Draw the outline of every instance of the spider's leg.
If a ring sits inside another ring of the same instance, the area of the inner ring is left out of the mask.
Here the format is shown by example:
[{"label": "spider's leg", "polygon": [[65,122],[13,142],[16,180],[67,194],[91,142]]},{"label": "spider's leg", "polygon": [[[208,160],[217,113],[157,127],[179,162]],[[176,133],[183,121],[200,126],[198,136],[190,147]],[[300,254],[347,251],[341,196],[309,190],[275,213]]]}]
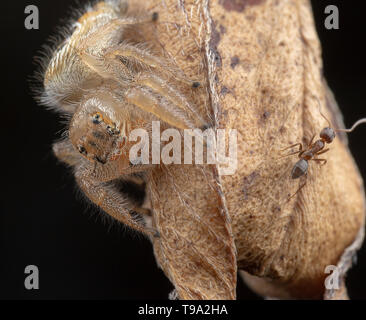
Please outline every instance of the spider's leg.
[{"label": "spider's leg", "polygon": [[[207,125],[197,112],[194,107],[187,99],[179,87],[184,85],[181,83],[185,78],[179,70],[165,60],[153,54],[146,47],[139,45],[134,45],[124,42],[120,43],[116,43],[117,35],[115,31],[124,26],[123,22],[114,21],[104,26],[85,40],[79,53],[82,61],[103,78],[113,80],[119,82],[124,87],[131,87],[126,94],[127,100],[143,110],[151,113],[170,124],[182,129],[201,127],[206,127]],[[189,81],[190,88],[194,87],[195,81]],[[187,87],[184,90],[192,90]]]},{"label": "spider's leg", "polygon": [[142,15],[137,17],[131,16],[121,17],[112,20],[92,32],[89,36],[82,40],[80,53],[90,50],[95,53],[99,53],[99,55],[108,48],[115,46],[121,42],[123,38],[124,33],[127,27],[145,23],[154,23],[153,15]]},{"label": "spider's leg", "polygon": [[[177,128],[184,129],[201,127],[205,127],[206,123],[200,116],[195,108],[175,86],[167,81],[156,75],[152,75],[148,70],[140,71],[136,77],[130,64],[134,64],[127,59],[130,57],[127,49],[124,53],[126,60],[121,61],[118,57],[108,54],[101,58],[85,53],[83,56],[84,61],[95,71],[104,78],[108,78],[116,80],[125,87],[130,87],[125,96],[127,101],[145,111],[153,114],[162,120]],[[158,58],[139,52],[141,59],[146,59],[151,66],[160,65],[153,60]],[[131,47],[131,50],[140,50],[137,48]]]},{"label": "spider's leg", "polygon": [[[159,65],[159,59],[150,54],[147,49],[140,46],[139,47],[127,44],[120,44],[123,40],[126,29],[127,28],[134,25],[153,21],[151,16],[147,17],[143,16],[139,18],[131,17],[127,17],[115,19],[109,22],[95,30],[89,35],[83,39],[77,44],[73,44],[81,60],[90,68],[104,78],[111,78],[111,66],[109,66],[108,61],[114,58],[116,59],[120,59],[119,55],[115,55],[114,52],[117,48],[124,47],[127,49],[123,52],[128,60],[130,55],[133,62],[130,64],[136,63],[141,64],[141,61],[132,58],[136,55],[142,55],[143,59],[145,59],[145,64],[152,66]],[[128,71],[125,67],[123,70],[123,74]],[[119,72],[121,67],[114,72]]]},{"label": "spider's leg", "polygon": [[109,66],[109,62],[115,60],[121,63],[126,63],[130,66],[137,66],[143,69],[154,69],[161,73],[168,74],[177,80],[194,88],[200,87],[198,80],[191,80],[186,77],[182,71],[175,67],[167,64],[165,59],[162,59],[152,53],[146,44],[141,44],[137,45],[126,42],[122,42],[124,33],[127,27],[137,24],[148,23],[155,22],[152,16],[138,18],[130,17],[115,19],[101,27],[83,40],[79,47],[78,53],[81,58],[88,66],[99,74],[104,77],[108,77],[106,70]]},{"label": "spider's leg", "polygon": [[167,99],[186,112],[189,112],[193,118],[196,118],[196,121],[199,127],[205,126],[205,121],[201,118],[194,106],[187,99],[174,85],[170,84],[165,80],[158,76],[150,73],[141,73],[134,81],[136,84],[147,87],[151,89]]},{"label": "spider's leg", "polygon": [[136,106],[145,111],[153,114],[162,120],[171,125],[177,128],[183,129],[196,128],[195,121],[190,118],[187,114],[188,113],[177,106],[165,97],[161,96],[152,90],[148,88],[142,87],[135,87],[130,89],[129,89],[125,96],[126,100],[130,103]]},{"label": "spider's leg", "polygon": [[122,43],[118,45],[110,48],[106,53],[104,57],[106,60],[113,61],[124,62],[129,61],[129,65],[136,65],[140,66],[144,70],[149,70],[153,69],[162,74],[169,74],[177,80],[191,87],[195,88],[199,87],[199,82],[195,80],[188,79],[182,72],[182,71],[172,65],[167,63],[166,60],[162,59],[151,53],[149,49],[141,45],[132,45],[128,43]]},{"label": "spider's leg", "polygon": [[95,163],[94,165],[84,169],[85,171],[89,171],[88,176],[94,180],[100,182],[106,182],[117,179],[124,175],[129,175],[131,174],[145,171],[156,166],[152,164],[146,164],[134,165],[128,162],[128,163],[119,159],[119,160],[107,162],[106,164]]},{"label": "spider's leg", "polygon": [[75,168],[75,177],[79,186],[85,195],[95,204],[108,214],[117,220],[147,235],[155,237],[159,237],[159,232],[150,225],[146,223],[150,219],[145,219],[140,213],[142,212],[123,194],[110,183],[105,183],[97,182],[89,175],[89,171],[83,166],[79,166]]}]

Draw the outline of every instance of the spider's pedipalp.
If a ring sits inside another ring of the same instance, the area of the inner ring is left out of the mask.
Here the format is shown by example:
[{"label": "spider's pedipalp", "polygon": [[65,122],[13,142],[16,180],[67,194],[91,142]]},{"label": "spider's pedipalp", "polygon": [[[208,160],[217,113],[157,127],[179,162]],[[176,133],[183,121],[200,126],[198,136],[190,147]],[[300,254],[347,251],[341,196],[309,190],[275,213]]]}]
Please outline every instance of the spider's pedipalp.
[{"label": "spider's pedipalp", "polygon": [[79,153],[75,151],[74,147],[73,146],[69,140],[62,140],[64,141],[60,141],[53,144],[53,152],[57,159],[65,163],[70,166],[74,166],[80,163],[80,159],[81,157]]}]

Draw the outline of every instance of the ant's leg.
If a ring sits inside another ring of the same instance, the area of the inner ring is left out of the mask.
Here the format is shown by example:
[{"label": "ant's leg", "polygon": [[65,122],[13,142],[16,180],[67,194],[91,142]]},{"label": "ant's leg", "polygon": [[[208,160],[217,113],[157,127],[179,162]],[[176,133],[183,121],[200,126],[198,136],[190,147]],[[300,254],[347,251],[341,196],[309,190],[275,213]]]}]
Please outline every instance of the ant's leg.
[{"label": "ant's leg", "polygon": [[294,144],[279,151],[284,151],[288,149],[292,148],[296,146],[299,146],[299,150],[282,156],[280,158],[286,157],[296,154],[301,153],[303,149],[302,144],[303,143],[297,143],[295,144]]},{"label": "ant's leg", "polygon": [[145,219],[138,213],[142,213],[140,209],[133,205],[129,199],[113,186],[113,183],[103,183],[97,182],[89,175],[89,171],[82,166],[75,167],[75,176],[77,183],[85,195],[95,204],[108,214],[117,220],[147,235],[150,235],[157,238],[159,235],[158,231],[149,224],[145,223],[150,219]]},{"label": "ant's leg", "polygon": [[294,144],[289,146],[279,151],[284,151],[291,148],[296,147],[294,146],[299,146],[299,151],[302,151],[302,143],[296,143]]},{"label": "ant's leg", "polygon": [[316,153],[316,155],[324,154],[325,153],[329,151],[331,149],[328,148],[326,149],[325,149]]},{"label": "ant's leg", "polygon": [[325,159],[319,159],[315,158],[317,159],[309,159],[316,162],[322,162],[321,165],[322,166],[326,164],[327,162],[327,160]]},{"label": "ant's leg", "polygon": [[298,188],[296,192],[287,199],[287,202],[292,198],[298,193],[299,193],[300,190],[306,185],[307,181],[307,174],[305,177],[305,182]]},{"label": "ant's leg", "polygon": [[301,153],[303,151],[300,150],[298,151],[296,151],[285,155],[280,157],[281,158],[287,157],[292,155]]}]

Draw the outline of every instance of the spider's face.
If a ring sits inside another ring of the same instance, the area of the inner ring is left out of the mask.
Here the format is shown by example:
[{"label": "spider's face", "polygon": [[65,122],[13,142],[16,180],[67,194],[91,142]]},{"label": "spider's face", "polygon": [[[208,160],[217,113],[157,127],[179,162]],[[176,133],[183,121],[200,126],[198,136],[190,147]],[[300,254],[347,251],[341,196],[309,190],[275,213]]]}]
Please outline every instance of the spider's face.
[{"label": "spider's face", "polygon": [[100,111],[94,111],[86,113],[82,113],[82,117],[74,117],[73,121],[71,122],[69,134],[71,141],[74,146],[79,153],[90,161],[96,161],[101,164],[105,164],[109,161],[113,161],[121,154],[121,150],[125,141],[117,124],[110,119]]}]

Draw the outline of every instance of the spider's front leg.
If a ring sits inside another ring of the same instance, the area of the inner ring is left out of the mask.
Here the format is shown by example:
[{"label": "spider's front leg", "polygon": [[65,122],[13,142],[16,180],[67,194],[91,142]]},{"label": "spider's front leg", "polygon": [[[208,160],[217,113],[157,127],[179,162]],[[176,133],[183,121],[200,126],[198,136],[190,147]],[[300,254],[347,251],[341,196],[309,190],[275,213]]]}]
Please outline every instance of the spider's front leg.
[{"label": "spider's front leg", "polygon": [[137,44],[131,44],[125,41],[117,43],[113,41],[109,41],[110,46],[95,46],[96,39],[105,38],[106,29],[114,28],[116,23],[123,23],[123,19],[121,22],[115,21],[108,24],[95,33],[91,38],[85,39],[79,54],[83,62],[99,75],[106,79],[116,81],[121,84],[123,88],[128,88],[125,95],[125,99],[131,104],[136,106],[142,110],[153,114],[165,122],[177,128],[184,129],[204,128],[209,127],[205,120],[199,115],[198,109],[191,100],[192,90],[197,90],[200,82],[188,80],[182,72],[165,59],[154,53],[145,46]]},{"label": "spider's front leg", "polygon": [[[188,95],[184,93],[184,84],[180,83],[171,79],[168,74],[163,75],[158,68],[152,72],[149,64],[144,71],[143,69],[133,76],[132,80],[127,84],[125,79],[116,77],[121,83],[129,88],[126,92],[125,99],[130,103],[145,111],[153,114],[167,123],[177,128],[185,129],[203,128],[209,126],[198,113],[198,109],[190,100]],[[105,61],[110,65],[114,65],[116,70],[122,70],[119,74],[123,74],[124,65],[120,60],[132,57],[123,57],[122,54],[126,54],[126,50],[122,44],[119,49],[108,53],[105,57]],[[136,55],[141,55],[140,59],[142,60],[147,58],[145,54],[135,48],[132,52]]]},{"label": "spider's front leg", "polygon": [[142,166],[125,164],[121,161],[115,161],[109,162],[103,165],[97,162],[91,162],[83,158],[74,148],[69,140],[65,140],[55,143],[53,146],[54,153],[59,160],[69,165],[74,167],[76,181],[83,192],[90,200],[108,214],[119,221],[145,234],[155,236],[159,236],[158,231],[152,227],[152,220],[149,210],[142,208],[127,195],[122,193],[120,189],[117,189],[116,180],[121,178],[121,174],[123,171],[128,182],[134,178],[128,179],[128,175],[148,169],[149,165]]},{"label": "spider's front leg", "polygon": [[[108,214],[117,220],[147,235],[155,237],[159,237],[159,232],[152,226],[151,219],[147,214],[146,210],[142,209],[127,196],[118,189],[116,187],[113,180],[104,182],[95,178],[100,175],[97,173],[102,167],[96,163],[84,163],[75,167],[75,176],[77,183],[85,195],[95,204]],[[102,173],[101,176],[107,179],[106,173]],[[109,177],[114,177],[113,175]]]}]

